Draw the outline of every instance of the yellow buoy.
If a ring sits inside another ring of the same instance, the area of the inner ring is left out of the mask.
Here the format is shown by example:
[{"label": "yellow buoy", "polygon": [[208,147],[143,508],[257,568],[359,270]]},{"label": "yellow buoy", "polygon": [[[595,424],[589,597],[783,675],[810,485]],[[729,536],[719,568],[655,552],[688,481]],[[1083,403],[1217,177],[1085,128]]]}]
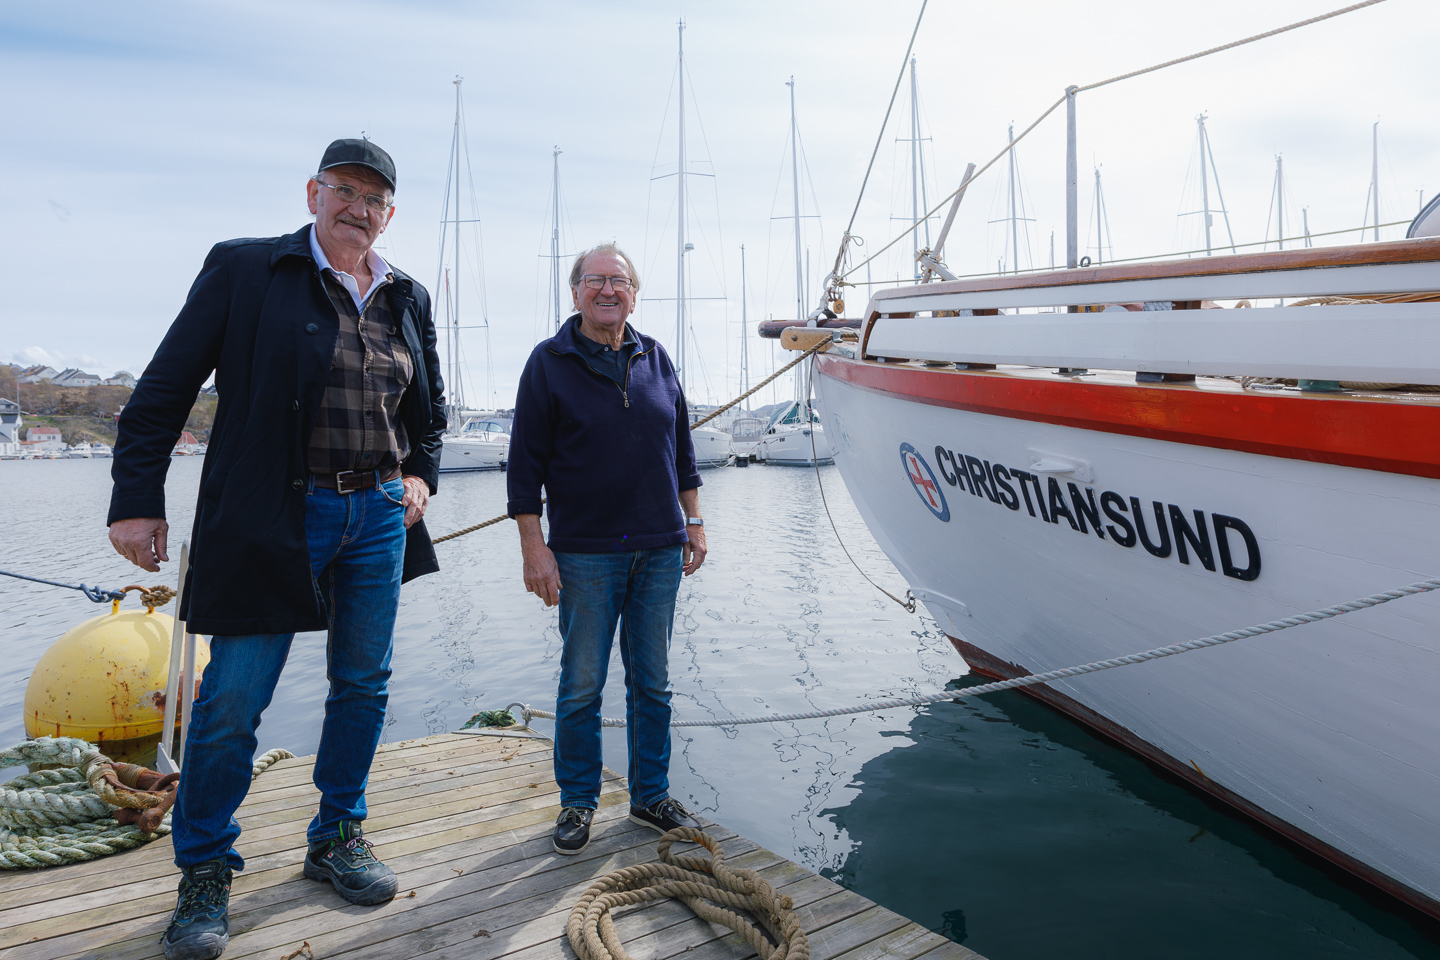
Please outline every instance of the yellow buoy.
[{"label": "yellow buoy", "polygon": [[[24,702],[25,729],[28,736],[76,736],[96,744],[160,735],[164,724],[165,694],[174,621],[169,615],[133,610],[95,617],[69,630],[43,654],[28,680]],[[208,645],[197,637],[196,670],[197,680],[210,658]],[[186,689],[188,679],[181,677],[180,690]]]}]

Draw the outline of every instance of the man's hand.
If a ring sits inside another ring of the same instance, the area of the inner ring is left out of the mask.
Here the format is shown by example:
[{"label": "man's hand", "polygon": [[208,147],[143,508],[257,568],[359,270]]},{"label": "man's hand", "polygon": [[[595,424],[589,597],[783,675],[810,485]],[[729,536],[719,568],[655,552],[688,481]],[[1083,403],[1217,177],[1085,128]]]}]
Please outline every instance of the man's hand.
[{"label": "man's hand", "polygon": [[[692,574],[702,566],[707,554],[706,538],[703,525],[686,525],[687,542],[683,547],[683,574],[687,576]],[[683,516],[687,518],[701,518],[699,503],[699,488],[679,492],[678,498]]]},{"label": "man's hand", "polygon": [[167,548],[168,522],[162,518],[134,518],[117,521],[109,526],[109,538],[116,551],[137,566],[150,572],[159,572],[158,562],[169,562]]},{"label": "man's hand", "polygon": [[423,479],[413,476],[403,476],[402,481],[405,491],[402,502],[405,507],[404,526],[407,530],[416,522],[422,518],[427,509],[429,496],[428,485]]},{"label": "man's hand", "polygon": [[547,607],[558,604],[561,583],[554,555],[544,541],[538,514],[519,514],[516,518],[520,533],[523,562],[523,575],[526,589],[540,597]]},{"label": "man's hand", "polygon": [[687,576],[693,574],[704,562],[707,552],[706,540],[703,526],[695,525],[686,526],[688,541],[683,547],[683,574]]}]

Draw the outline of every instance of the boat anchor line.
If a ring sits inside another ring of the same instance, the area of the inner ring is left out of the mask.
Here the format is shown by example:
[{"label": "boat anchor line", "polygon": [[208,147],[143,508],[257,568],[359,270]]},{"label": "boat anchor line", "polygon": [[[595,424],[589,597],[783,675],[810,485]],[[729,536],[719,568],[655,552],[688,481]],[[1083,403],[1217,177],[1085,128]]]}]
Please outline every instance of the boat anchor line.
[{"label": "boat anchor line", "polygon": [[[1343,603],[1225,633],[1175,644],[1125,656],[915,698],[891,699],[836,709],[750,717],[735,717],[710,720],[681,720],[672,722],[671,727],[720,727],[817,719],[961,700],[999,691],[1043,684],[1082,675],[1154,660],[1252,637],[1268,634],[1366,609],[1409,596],[1440,590],[1440,578],[1425,580]],[[519,707],[523,724],[527,726],[531,718],[556,719],[555,713],[530,707],[522,703],[512,703],[505,708]],[[627,721],[619,718],[601,718],[601,726],[624,727]]]}]

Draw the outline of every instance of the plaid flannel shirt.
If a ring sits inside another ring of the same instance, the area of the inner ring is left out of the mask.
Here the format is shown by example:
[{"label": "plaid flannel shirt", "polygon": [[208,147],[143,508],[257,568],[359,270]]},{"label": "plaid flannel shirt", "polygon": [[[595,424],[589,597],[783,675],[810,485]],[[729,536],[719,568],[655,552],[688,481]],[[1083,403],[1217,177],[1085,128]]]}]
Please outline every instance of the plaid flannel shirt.
[{"label": "plaid flannel shirt", "polygon": [[413,360],[393,319],[387,290],[390,278],[373,290],[362,311],[330,269],[322,270],[323,283],[340,321],[328,382],[307,450],[307,466],[311,473],[328,474],[353,470],[387,470],[401,463],[410,454],[409,442],[398,411],[401,397],[413,377]]}]

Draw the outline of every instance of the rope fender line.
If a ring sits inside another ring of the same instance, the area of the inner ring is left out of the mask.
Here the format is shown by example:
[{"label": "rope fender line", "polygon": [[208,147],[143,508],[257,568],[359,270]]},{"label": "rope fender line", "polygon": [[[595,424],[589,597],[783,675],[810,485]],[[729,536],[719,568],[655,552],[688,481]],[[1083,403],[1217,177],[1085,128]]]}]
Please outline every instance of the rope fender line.
[{"label": "rope fender line", "polygon": [[[739,934],[762,960],[810,960],[810,945],[789,896],[780,894],[755,871],[728,867],[718,842],[699,829],[682,827],[667,831],[656,847],[661,862],[635,865],[609,873],[588,888],[571,911],[566,926],[567,937],[580,960],[631,960],[617,934],[611,915],[614,908],[669,898],[679,899],[705,921],[725,926]],[[670,852],[674,842],[693,841],[709,852],[709,858],[677,856]],[[735,911],[746,910],[759,921],[758,925]],[[778,942],[772,943],[765,930]]]},{"label": "rope fender line", "polygon": [[[57,765],[61,768],[37,770],[0,784],[0,870],[34,869],[94,859],[138,847],[170,832],[169,811],[174,801],[177,775],[162,776],[142,767],[113,761],[85,740],[68,737],[41,737],[0,751],[0,769],[22,765]],[[277,761],[295,755],[278,748],[258,758],[252,768],[252,778]]]},{"label": "rope fender line", "polygon": [[[794,360],[779,369],[755,386],[691,425],[691,432],[717,417],[760,390],[816,352],[828,346],[831,341],[822,341],[804,352]],[[509,518],[507,514],[502,514],[493,518],[432,539],[432,544],[438,544],[499,523]],[[548,501],[542,498],[542,505]]]},{"label": "rope fender line", "polygon": [[[1365,597],[1248,627],[1115,658],[914,698],[890,699],[855,706],[825,710],[749,717],[735,717],[712,720],[681,720],[671,722],[672,727],[720,727],[817,719],[909,707],[923,706],[944,701],[957,701],[1004,690],[1026,687],[1154,660],[1276,632],[1374,607],[1405,597],[1440,590],[1440,577],[1421,581]],[[520,707],[526,726],[532,717],[555,720],[555,713],[519,704],[511,704]],[[627,724],[623,718],[601,718],[602,726],[622,727]]]}]

